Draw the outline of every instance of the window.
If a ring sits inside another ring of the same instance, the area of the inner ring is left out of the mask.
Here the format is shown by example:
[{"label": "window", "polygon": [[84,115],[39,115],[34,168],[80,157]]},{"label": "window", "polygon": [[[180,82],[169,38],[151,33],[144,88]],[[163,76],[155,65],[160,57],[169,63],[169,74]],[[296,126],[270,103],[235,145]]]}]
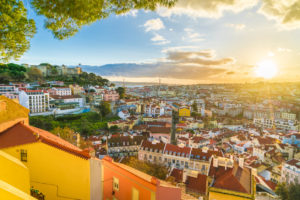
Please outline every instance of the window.
[{"label": "window", "polygon": [[21,149],[21,161],[26,162],[27,162],[27,150]]},{"label": "window", "polygon": [[119,191],[119,179],[115,177],[113,177],[113,190]]},{"label": "window", "polygon": [[132,200],[139,200],[139,191],[135,188],[133,186],[132,191]]}]

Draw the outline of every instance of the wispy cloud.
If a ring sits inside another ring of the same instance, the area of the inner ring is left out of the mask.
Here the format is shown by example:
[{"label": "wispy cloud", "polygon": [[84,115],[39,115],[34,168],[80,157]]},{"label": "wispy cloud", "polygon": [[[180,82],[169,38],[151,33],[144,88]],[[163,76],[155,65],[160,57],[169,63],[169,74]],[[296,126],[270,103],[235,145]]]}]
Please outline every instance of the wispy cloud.
[{"label": "wispy cloud", "polygon": [[283,52],[287,53],[292,52],[292,50],[287,48],[278,47],[277,50],[279,52]]},{"label": "wispy cloud", "polygon": [[224,11],[228,11],[239,12],[247,8],[253,7],[253,6],[257,4],[258,0],[179,0],[174,7],[170,9],[166,8],[162,8],[158,9],[158,14],[161,16],[165,17],[169,17],[173,15],[186,15],[195,18],[195,17],[218,18],[222,16]]},{"label": "wispy cloud", "polygon": [[117,16],[127,16],[136,17],[138,13],[138,10],[130,10],[129,12],[123,13]]},{"label": "wispy cloud", "polygon": [[197,32],[190,28],[185,28],[184,30],[186,34],[186,35],[181,38],[184,40],[190,42],[196,42],[203,41],[204,39],[203,37],[205,36],[202,34],[197,33]]},{"label": "wispy cloud", "polygon": [[156,33],[155,33],[154,37],[151,38],[151,41],[153,41],[155,45],[162,45],[170,43],[170,41],[166,39],[162,36]]},{"label": "wispy cloud", "polygon": [[236,30],[242,30],[247,26],[244,24],[226,24],[226,26],[232,28]]},{"label": "wispy cloud", "polygon": [[165,28],[164,24],[160,18],[155,18],[157,19],[151,19],[145,22],[145,24],[143,26],[145,27],[145,31],[147,32],[155,30],[155,31]]}]

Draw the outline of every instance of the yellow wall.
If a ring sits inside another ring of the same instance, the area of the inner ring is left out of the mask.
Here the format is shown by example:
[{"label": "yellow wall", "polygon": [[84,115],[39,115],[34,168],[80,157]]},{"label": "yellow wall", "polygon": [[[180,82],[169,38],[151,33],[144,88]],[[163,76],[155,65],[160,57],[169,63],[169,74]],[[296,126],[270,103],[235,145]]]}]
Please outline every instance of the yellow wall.
[{"label": "yellow wall", "polygon": [[182,117],[188,117],[192,114],[190,114],[190,110],[186,108],[182,108],[180,109],[179,110],[179,116]]},{"label": "yellow wall", "polygon": [[6,129],[19,122],[21,122],[25,124],[28,124],[28,120],[29,110],[26,108],[17,103],[12,100],[7,98],[8,97],[2,96],[0,94],[0,132]]},{"label": "yellow wall", "polygon": [[19,159],[20,159],[20,149],[27,150],[27,162],[22,162],[28,167],[30,175],[30,185],[44,194],[46,199],[53,200],[79,199],[84,200],[90,199],[90,168],[89,161],[69,153],[40,142],[35,143],[3,149],[7,153]]},{"label": "yellow wall", "polygon": [[213,192],[209,192],[209,200],[249,200],[249,198],[241,197],[238,196],[225,194]]},{"label": "yellow wall", "polygon": [[29,172],[28,168],[17,159],[14,157],[2,151],[0,151],[0,164],[1,168],[0,173],[0,199],[7,200],[27,199],[29,200],[34,199],[29,195],[30,193],[30,187]]}]

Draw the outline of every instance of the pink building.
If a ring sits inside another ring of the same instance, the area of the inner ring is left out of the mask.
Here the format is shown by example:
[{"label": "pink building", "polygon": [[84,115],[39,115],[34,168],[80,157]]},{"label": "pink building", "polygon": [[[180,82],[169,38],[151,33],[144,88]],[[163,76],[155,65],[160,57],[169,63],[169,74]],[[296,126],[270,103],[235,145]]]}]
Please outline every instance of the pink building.
[{"label": "pink building", "polygon": [[113,90],[109,91],[110,90],[106,90],[105,92],[104,90],[103,99],[105,101],[117,101],[119,100],[119,96],[118,92],[117,92]]}]

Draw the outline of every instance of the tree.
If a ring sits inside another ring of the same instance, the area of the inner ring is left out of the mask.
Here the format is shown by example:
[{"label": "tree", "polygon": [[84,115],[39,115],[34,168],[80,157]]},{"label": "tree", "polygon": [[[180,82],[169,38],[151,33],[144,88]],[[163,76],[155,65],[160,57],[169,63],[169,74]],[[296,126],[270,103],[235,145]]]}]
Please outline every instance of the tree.
[{"label": "tree", "polygon": [[42,77],[42,73],[38,68],[34,67],[31,67],[27,73],[28,75],[29,80],[32,81],[37,81],[42,80],[43,76]]},{"label": "tree", "polygon": [[99,104],[98,109],[101,115],[101,117],[105,117],[112,112],[111,111],[111,110],[109,102],[102,101],[100,105]]},{"label": "tree", "polygon": [[26,69],[24,66],[12,63],[8,63],[10,64],[0,64],[0,83],[7,83],[10,81],[20,81],[24,80],[26,71]]},{"label": "tree", "polygon": [[152,176],[154,176],[160,179],[165,180],[168,173],[168,169],[164,166],[160,164],[158,164],[147,162],[141,161],[136,158],[132,157],[131,157],[125,164],[136,169],[148,174]]},{"label": "tree", "polygon": [[72,144],[76,145],[77,138],[76,137],[76,133],[71,129],[67,127],[61,128],[62,127],[57,127],[53,129],[52,132],[54,134],[67,141]]},{"label": "tree", "polygon": [[193,112],[198,112],[198,110],[196,102],[194,101],[192,105],[192,108]]},{"label": "tree", "polygon": [[29,49],[30,45],[29,40],[33,37],[36,32],[35,24],[33,20],[27,18],[27,11],[24,6],[22,1],[14,0],[0,0],[0,14],[1,12],[0,19],[0,62],[6,62],[11,59],[18,59],[22,55]]},{"label": "tree", "polygon": [[293,200],[300,199],[300,184],[297,183],[295,184],[286,185],[285,183],[280,183],[282,184],[278,184],[276,188],[275,193],[279,196],[281,200]]},{"label": "tree", "polygon": [[[55,38],[64,39],[74,35],[85,25],[88,25],[97,21],[109,17],[112,13],[117,15],[126,13],[133,9],[155,10],[159,6],[172,7],[177,0],[126,0],[78,0],[74,1],[54,0],[29,0],[28,7],[32,7],[37,14],[45,17],[45,28],[49,29],[53,34]],[[33,37],[36,32],[35,22],[27,17],[26,10],[22,0],[0,0],[0,60],[7,62],[10,58],[18,59],[30,46],[29,40]]]},{"label": "tree", "polygon": [[125,96],[125,88],[123,87],[119,87],[115,90],[119,93],[120,99],[123,99]]}]

